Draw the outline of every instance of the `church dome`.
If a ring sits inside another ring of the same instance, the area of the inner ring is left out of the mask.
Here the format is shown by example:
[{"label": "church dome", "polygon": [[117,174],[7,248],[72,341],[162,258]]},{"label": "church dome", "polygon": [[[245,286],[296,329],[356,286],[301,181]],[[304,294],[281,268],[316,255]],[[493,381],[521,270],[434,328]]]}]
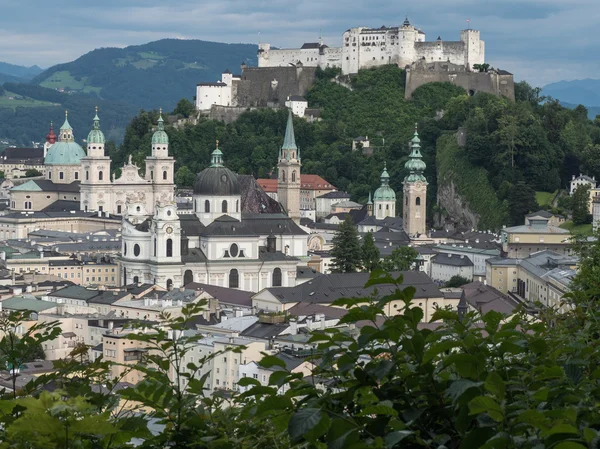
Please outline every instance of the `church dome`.
[{"label": "church dome", "polygon": [[241,190],[240,185],[236,174],[222,165],[222,153],[218,148],[212,154],[212,161],[211,166],[202,171],[197,175],[194,187],[194,194],[198,195],[213,196],[226,196],[241,195]]},{"label": "church dome", "polygon": [[105,137],[103,133],[100,128],[100,120],[97,113],[97,107],[96,109],[96,114],[93,121],[93,127],[89,134],[88,133],[87,142],[89,144],[105,144]]},{"label": "church dome", "polygon": [[396,196],[394,191],[389,185],[389,179],[390,177],[387,171],[386,163],[384,165],[384,169],[381,175],[381,186],[375,191],[373,199],[375,201],[396,201]]},{"label": "church dome", "polygon": [[86,156],[86,154],[82,147],[74,141],[72,129],[66,115],[65,121],[60,130],[58,142],[54,143],[49,149],[45,157],[44,162],[45,165],[79,165],[82,158]]},{"label": "church dome", "polygon": [[167,134],[164,130],[164,121],[162,117],[162,109],[158,121],[158,127],[157,131],[153,133],[152,140],[152,144],[162,144],[166,145],[169,143],[169,139]]}]

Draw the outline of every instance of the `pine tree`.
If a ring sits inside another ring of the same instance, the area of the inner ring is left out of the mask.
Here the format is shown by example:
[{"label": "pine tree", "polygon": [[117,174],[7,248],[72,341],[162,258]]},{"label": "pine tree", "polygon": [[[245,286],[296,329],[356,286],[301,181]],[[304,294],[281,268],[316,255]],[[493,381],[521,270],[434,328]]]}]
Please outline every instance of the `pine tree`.
[{"label": "pine tree", "polygon": [[585,184],[577,187],[574,192],[572,196],[572,212],[573,220],[574,224],[578,225],[591,223],[591,217],[589,213],[589,196],[590,184]]},{"label": "pine tree", "polygon": [[366,271],[370,272],[379,267],[380,263],[380,253],[378,249],[375,245],[373,235],[369,232],[364,236],[361,249],[362,261],[363,266]]},{"label": "pine tree", "polygon": [[333,239],[333,247],[330,253],[333,258],[332,264],[333,266],[332,271],[336,273],[344,273],[355,272],[359,270],[361,266],[361,249],[357,230],[350,216],[347,216],[345,221],[339,227],[335,237]]},{"label": "pine tree", "polygon": [[395,248],[390,255],[384,258],[382,265],[383,269],[390,272],[395,271],[407,271],[412,269],[412,265],[415,263],[418,256],[418,252],[414,248],[406,246]]}]

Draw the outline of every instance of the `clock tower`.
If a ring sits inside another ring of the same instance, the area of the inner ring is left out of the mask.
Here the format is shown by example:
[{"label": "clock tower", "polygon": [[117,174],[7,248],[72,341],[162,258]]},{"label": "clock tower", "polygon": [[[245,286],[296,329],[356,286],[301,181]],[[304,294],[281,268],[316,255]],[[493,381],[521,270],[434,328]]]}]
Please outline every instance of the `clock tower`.
[{"label": "clock tower", "polygon": [[181,263],[181,228],[176,206],[175,202],[167,202],[163,203],[158,203],[151,224],[151,231],[152,237],[150,253],[150,260],[153,262],[169,264],[176,264]]},{"label": "clock tower", "polygon": [[426,210],[427,188],[428,184],[424,174],[426,165],[422,158],[420,150],[420,141],[417,130],[416,125],[414,135],[411,141],[411,152],[408,160],[405,165],[406,170],[410,173],[405,177],[403,184],[403,228],[410,238],[426,234]]}]

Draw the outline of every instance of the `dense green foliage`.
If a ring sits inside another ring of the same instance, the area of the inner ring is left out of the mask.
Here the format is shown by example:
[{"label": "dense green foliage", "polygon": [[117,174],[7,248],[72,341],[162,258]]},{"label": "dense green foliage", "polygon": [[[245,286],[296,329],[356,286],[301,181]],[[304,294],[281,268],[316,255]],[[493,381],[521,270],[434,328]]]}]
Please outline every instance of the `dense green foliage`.
[{"label": "dense green foliage", "polygon": [[[440,327],[422,326],[423,312],[413,301],[414,287],[400,288],[402,277],[394,278],[382,272],[374,272],[366,285],[385,288],[386,294],[336,300],[334,305],[350,309],[340,322],[364,325],[355,331],[332,329],[313,331],[312,377],[289,371],[281,359],[267,354],[258,364],[272,371],[267,383],[249,376],[238,380],[245,392],[221,392],[205,395],[206,374],[199,374],[204,363],[227,354],[216,352],[183,366],[183,356],[192,352],[201,335],[190,332],[190,320],[200,312],[204,303],[186,306],[180,318],[162,314],[152,331],[129,334],[129,339],[138,341],[146,355],[132,367],[145,376],[139,384],[118,390],[109,375],[111,365],[101,359],[92,362],[84,359],[77,348],[69,359],[56,362],[57,372],[35,378],[23,389],[0,401],[0,448],[39,449],[51,448],[118,449],[132,446],[134,437],[142,448],[269,449],[293,448],[418,449],[585,449],[599,446],[600,356],[597,337],[600,332],[600,313],[596,307],[599,293],[600,242],[581,242],[580,252],[584,258],[565,314],[543,308],[535,318],[519,310],[510,318],[494,311],[482,316],[477,312],[460,313],[438,308],[432,319],[440,321]],[[50,341],[61,331],[45,323],[36,329],[37,341]],[[6,328],[16,328],[27,316],[12,313],[5,318]],[[153,419],[154,434],[148,430],[148,421]],[[51,384],[53,393],[42,388]]]},{"label": "dense green foliage", "polygon": [[573,216],[573,223],[576,225],[588,224],[592,222],[592,216],[589,212],[589,206],[590,198],[589,194],[590,188],[590,184],[585,184],[577,187],[573,193],[571,200],[571,204]]},{"label": "dense green foliage", "polygon": [[379,267],[380,263],[380,253],[375,243],[372,233],[370,232],[364,235],[361,246],[361,255],[362,263],[363,267],[366,271],[371,272]]},{"label": "dense green foliage", "polygon": [[236,73],[240,72],[240,64],[256,65],[256,45],[248,44],[228,44],[195,40],[164,39],[142,45],[119,48],[103,48],[94,50],[71,62],[54,66],[34,78],[33,82],[49,88],[63,88],[74,91],[93,94],[107,100],[126,102],[136,108],[155,108],[162,107],[167,110],[172,110],[180,98],[193,98],[195,85],[201,81],[219,81],[222,71],[229,68]]},{"label": "dense green foliage", "polygon": [[418,253],[413,247],[403,246],[394,249],[391,254],[385,257],[381,265],[382,269],[390,272],[395,271],[404,271],[411,270],[418,256]]},{"label": "dense green foliage", "polygon": [[446,282],[445,282],[444,286],[448,288],[456,288],[469,283],[470,281],[467,279],[459,275],[454,275]]}]

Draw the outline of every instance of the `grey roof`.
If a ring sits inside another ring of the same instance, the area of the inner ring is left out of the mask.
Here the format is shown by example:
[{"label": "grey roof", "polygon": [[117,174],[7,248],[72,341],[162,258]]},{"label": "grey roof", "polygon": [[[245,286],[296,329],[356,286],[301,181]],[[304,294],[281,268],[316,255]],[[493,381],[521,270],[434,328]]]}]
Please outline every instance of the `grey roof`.
[{"label": "grey roof", "polygon": [[228,236],[247,237],[255,236],[257,235],[242,222],[228,215],[224,215],[214,220],[214,221],[204,228],[201,235],[214,237],[217,236],[221,237]]},{"label": "grey roof", "polygon": [[332,191],[317,197],[318,198],[339,199],[345,198],[349,198],[352,196],[351,195],[345,192],[339,191]]},{"label": "grey roof", "polygon": [[539,210],[539,211],[532,213],[526,215],[527,218],[532,217],[540,216],[548,219],[553,217],[555,215],[550,212],[546,210]]},{"label": "grey roof", "polygon": [[436,255],[430,260],[434,263],[441,265],[465,267],[474,266],[473,262],[467,257],[463,256],[452,255],[450,254],[441,253]]},{"label": "grey roof", "polygon": [[49,266],[77,266],[81,265],[81,261],[74,259],[68,259],[64,260],[50,260],[49,262]]},{"label": "grey roof", "polygon": [[80,209],[80,202],[75,200],[66,200],[58,200],[52,203],[41,210],[43,212],[65,211],[78,210]]},{"label": "grey roof", "polygon": [[44,154],[44,147],[32,148],[10,148],[6,147],[0,154],[0,163],[7,164],[13,164],[21,162],[33,162],[43,164]]},{"label": "grey roof", "polygon": [[216,166],[210,166],[197,174],[194,186],[194,194],[214,196],[227,196],[240,195],[241,191],[240,184],[236,174],[226,167],[221,165]]},{"label": "grey roof", "polygon": [[67,184],[63,184],[55,183],[49,180],[34,180],[33,182],[37,184],[43,191],[61,192],[80,193],[80,181],[75,181],[71,183]]},{"label": "grey roof", "polygon": [[530,225],[521,225],[508,228],[502,230],[508,233],[521,233],[544,234],[562,234],[569,235],[570,231],[558,227],[546,225],[542,226]]},{"label": "grey roof", "polygon": [[44,219],[49,218],[53,219],[60,218],[71,218],[75,217],[84,218],[100,218],[104,220],[110,219],[116,222],[121,222],[121,217],[113,215],[106,217],[105,216],[99,217],[96,212],[87,212],[79,210],[80,211],[66,211],[44,212],[16,212],[2,215],[3,218],[18,219]]},{"label": "grey roof", "polygon": [[[370,277],[370,273],[343,273],[341,274],[326,274],[294,287],[274,287],[266,289],[282,303],[292,303],[303,302],[327,304],[332,302],[341,297],[347,297],[368,296],[374,291],[374,287],[363,288]],[[421,298],[442,297],[442,293],[429,277],[425,273],[414,271],[402,272],[404,278],[401,288],[412,286],[416,287],[415,298]],[[396,287],[392,285],[378,285],[377,288],[382,295],[394,291]]]},{"label": "grey roof", "polygon": [[241,290],[200,283],[193,282],[186,285],[186,289],[197,290],[201,289],[206,292],[214,298],[218,299],[220,304],[230,304],[251,307],[252,305],[252,297],[254,293]]},{"label": "grey roof", "polygon": [[183,214],[179,216],[181,228],[183,232],[186,236],[198,236],[202,234],[204,230],[205,226],[201,223],[198,217],[194,214]]},{"label": "grey roof", "polygon": [[486,260],[486,264],[488,264],[494,266],[496,265],[503,266],[507,265],[512,266],[516,266],[520,264],[521,263],[521,259],[509,258],[504,258],[499,257],[495,258],[490,258]]},{"label": "grey roof", "polygon": [[296,278],[299,279],[312,279],[322,275],[323,274],[313,269],[306,266],[298,266],[296,270],[297,274]]},{"label": "grey roof", "polygon": [[509,315],[512,314],[519,303],[490,286],[479,282],[474,282],[462,286],[463,294],[460,301],[465,301],[483,314],[492,310]]},{"label": "grey roof", "polygon": [[20,311],[29,310],[35,312],[39,312],[50,309],[56,307],[55,303],[38,299],[29,295],[27,297],[23,296],[17,296],[3,300],[1,303],[3,309],[10,310],[22,310]]},{"label": "grey roof", "polygon": [[270,324],[258,322],[253,324],[249,327],[240,333],[240,336],[264,339],[269,339],[277,336],[290,327],[287,323],[282,323]]},{"label": "grey roof", "polygon": [[320,44],[317,42],[314,42],[310,43],[304,43],[301,48],[302,49],[316,49],[320,48]]},{"label": "grey roof", "polygon": [[559,254],[548,250],[544,250],[533,254],[529,257],[521,261],[520,266],[530,272],[541,277],[549,271],[559,267],[566,267],[575,266],[579,260],[573,257],[565,256]]},{"label": "grey roof", "polygon": [[228,84],[218,81],[220,82],[203,82],[197,83],[197,86],[218,86],[220,87],[225,86]]},{"label": "grey roof", "polygon": [[579,180],[583,180],[587,181],[591,183],[596,183],[596,180],[591,177],[587,175],[583,175],[581,174],[574,179]]},{"label": "grey roof", "polygon": [[89,299],[87,302],[91,304],[102,304],[109,305],[129,295],[131,293],[124,291],[105,291],[100,294]]},{"label": "grey roof", "polygon": [[246,213],[242,215],[242,222],[245,227],[257,235],[268,235],[272,232],[275,236],[282,235],[306,235],[306,232],[299,227],[293,220],[283,213],[263,214],[252,214]]},{"label": "grey roof", "polygon": [[295,95],[291,95],[293,96],[288,96],[287,99],[291,101],[308,101],[303,96]]},{"label": "grey roof", "polygon": [[259,247],[259,259],[265,261],[293,261],[298,259],[292,256],[287,255],[280,251],[269,252],[266,247]]},{"label": "grey roof", "polygon": [[51,293],[48,296],[60,298],[68,298],[88,301],[95,296],[99,295],[100,291],[86,288],[81,286],[70,286]]},{"label": "grey roof", "polygon": [[242,214],[269,214],[282,213],[283,210],[279,202],[270,197],[261,187],[252,175],[242,175],[238,174],[237,176],[241,191],[241,208]]}]

